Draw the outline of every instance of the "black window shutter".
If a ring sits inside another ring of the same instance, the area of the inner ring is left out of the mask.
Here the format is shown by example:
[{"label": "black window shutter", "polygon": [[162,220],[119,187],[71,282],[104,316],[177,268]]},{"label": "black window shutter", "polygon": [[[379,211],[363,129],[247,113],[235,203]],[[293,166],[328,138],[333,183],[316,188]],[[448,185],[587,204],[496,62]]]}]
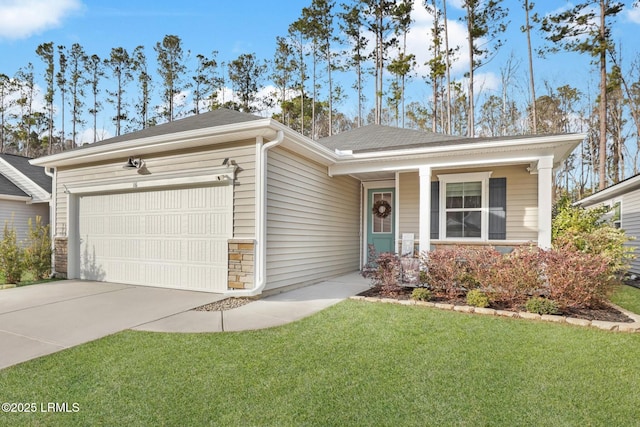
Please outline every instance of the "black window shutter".
[{"label": "black window shutter", "polygon": [[430,224],[430,239],[438,239],[439,237],[439,181],[432,181],[431,184]]},{"label": "black window shutter", "polygon": [[490,178],[489,183],[489,240],[506,240],[506,178]]}]

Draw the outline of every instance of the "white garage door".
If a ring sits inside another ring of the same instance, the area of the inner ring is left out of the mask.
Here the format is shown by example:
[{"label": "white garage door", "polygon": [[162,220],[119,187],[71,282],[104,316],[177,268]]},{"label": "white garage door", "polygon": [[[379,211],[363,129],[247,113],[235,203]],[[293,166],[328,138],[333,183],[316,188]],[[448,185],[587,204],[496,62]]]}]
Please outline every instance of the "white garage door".
[{"label": "white garage door", "polygon": [[227,241],[232,231],[232,187],[228,185],[210,187],[190,188],[177,188],[153,191],[81,196],[79,201],[80,275],[83,279],[120,283],[217,292],[227,290]]}]

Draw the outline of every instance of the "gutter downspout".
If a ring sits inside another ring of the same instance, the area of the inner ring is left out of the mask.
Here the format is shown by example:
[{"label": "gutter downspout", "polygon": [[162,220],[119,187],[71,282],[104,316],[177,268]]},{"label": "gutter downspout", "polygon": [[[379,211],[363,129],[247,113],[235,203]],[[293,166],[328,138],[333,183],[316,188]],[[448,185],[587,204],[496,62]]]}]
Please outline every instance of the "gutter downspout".
[{"label": "gutter downspout", "polygon": [[46,167],[45,166],[44,171],[46,175],[52,178],[52,191],[50,197],[50,202],[49,206],[50,216],[49,220],[50,228],[50,236],[52,253],[51,266],[51,276],[55,275],[55,237],[57,233],[56,214],[56,199],[55,195],[57,194],[56,188],[57,182],[57,168],[55,167],[51,168],[53,171]]},{"label": "gutter downspout", "polygon": [[252,289],[234,291],[226,292],[225,295],[237,297],[249,297],[261,294],[266,284],[266,215],[267,201],[266,192],[267,170],[267,151],[283,142],[284,134],[282,130],[278,130],[275,139],[264,143],[262,137],[258,137],[258,147],[256,151],[257,158],[256,161],[256,198],[256,218],[255,222],[256,226],[255,260],[255,283]]}]

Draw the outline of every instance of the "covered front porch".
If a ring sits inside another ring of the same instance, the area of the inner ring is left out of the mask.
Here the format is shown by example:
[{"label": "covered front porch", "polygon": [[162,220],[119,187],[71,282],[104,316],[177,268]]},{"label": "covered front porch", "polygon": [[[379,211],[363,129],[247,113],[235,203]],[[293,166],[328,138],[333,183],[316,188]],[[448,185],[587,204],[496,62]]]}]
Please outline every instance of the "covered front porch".
[{"label": "covered front porch", "polygon": [[[373,245],[378,253],[387,252],[402,253],[403,241],[406,248],[408,238],[414,240],[414,252],[431,250],[439,246],[456,244],[475,245],[491,245],[506,251],[516,246],[534,243],[543,248],[549,247],[551,241],[552,159],[545,157],[531,162],[514,164],[504,163],[479,167],[475,165],[457,165],[453,167],[439,167],[435,165],[425,165],[412,170],[400,170],[389,172],[366,172],[355,175],[362,181],[362,262],[367,263],[369,245]],[[546,205],[549,209],[537,209]]]}]

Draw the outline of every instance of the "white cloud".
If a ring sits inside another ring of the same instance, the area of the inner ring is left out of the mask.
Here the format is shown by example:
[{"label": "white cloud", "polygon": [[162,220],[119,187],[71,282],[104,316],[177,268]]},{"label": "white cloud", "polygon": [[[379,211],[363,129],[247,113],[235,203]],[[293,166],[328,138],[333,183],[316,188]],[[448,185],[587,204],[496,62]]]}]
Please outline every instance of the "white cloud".
[{"label": "white cloud", "polygon": [[628,20],[633,23],[640,24],[640,7],[633,7],[632,9],[628,10],[626,15]]},{"label": "white cloud", "polygon": [[[417,71],[419,76],[428,76],[429,70],[425,64],[432,56],[432,52],[429,51],[432,39],[431,32],[433,25],[433,16],[426,11],[421,2],[415,2],[412,16],[415,21],[412,25],[407,37],[407,51],[416,55]],[[467,31],[463,24],[459,21],[448,17],[448,33],[449,49],[459,48],[458,54],[451,64],[451,71],[453,75],[461,75],[468,70],[469,62],[467,43]]]},{"label": "white cloud", "polygon": [[0,38],[11,39],[22,39],[41,32],[50,28],[54,28],[60,26],[63,19],[69,14],[81,8],[82,6],[81,0],[0,0]]}]

